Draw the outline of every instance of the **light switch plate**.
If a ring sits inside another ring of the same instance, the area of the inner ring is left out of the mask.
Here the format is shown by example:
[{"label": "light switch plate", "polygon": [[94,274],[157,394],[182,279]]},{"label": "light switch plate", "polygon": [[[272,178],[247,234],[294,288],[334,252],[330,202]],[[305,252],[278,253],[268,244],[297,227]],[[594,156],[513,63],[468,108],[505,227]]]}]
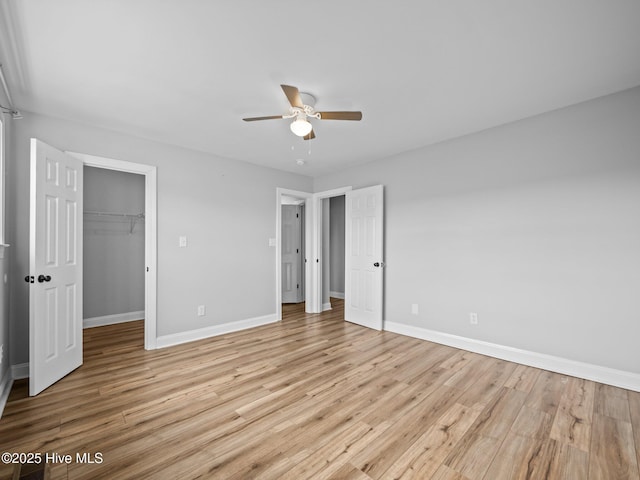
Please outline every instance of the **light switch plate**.
[{"label": "light switch plate", "polygon": [[180,236],[179,239],[179,247],[187,247],[187,237],[185,236]]}]

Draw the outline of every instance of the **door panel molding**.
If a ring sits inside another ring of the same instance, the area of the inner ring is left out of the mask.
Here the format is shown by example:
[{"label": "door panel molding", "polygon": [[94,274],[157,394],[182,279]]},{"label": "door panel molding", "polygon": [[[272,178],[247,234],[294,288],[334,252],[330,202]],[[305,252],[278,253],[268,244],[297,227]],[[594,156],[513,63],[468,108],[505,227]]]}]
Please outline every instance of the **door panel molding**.
[{"label": "door panel molding", "polygon": [[346,220],[345,259],[345,320],[378,330],[383,330],[383,268],[384,264],[383,253],[384,223],[383,219],[384,193],[382,184],[350,191],[346,194],[345,215]]},{"label": "door panel molding", "polygon": [[74,370],[82,364],[82,322],[77,313],[82,311],[82,258],[73,253],[82,250],[82,218],[76,214],[83,204],[82,173],[82,162],[32,137],[30,147],[30,215],[29,276],[38,280],[29,284],[29,396],[36,395]]}]

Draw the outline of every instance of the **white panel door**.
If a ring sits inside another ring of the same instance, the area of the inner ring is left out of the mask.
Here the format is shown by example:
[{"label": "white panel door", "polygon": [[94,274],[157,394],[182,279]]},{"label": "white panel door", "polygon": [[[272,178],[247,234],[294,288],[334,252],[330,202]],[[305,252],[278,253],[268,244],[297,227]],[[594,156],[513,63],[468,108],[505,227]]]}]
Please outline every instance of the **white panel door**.
[{"label": "white panel door", "polygon": [[345,320],[378,330],[383,330],[383,232],[383,185],[378,185],[371,187],[349,191],[346,195],[345,224]]},{"label": "white panel door", "polygon": [[281,254],[282,262],[282,303],[298,303],[302,301],[302,296],[301,283],[302,279],[301,264],[301,207],[296,205],[282,205],[282,250]]},{"label": "white panel door", "polygon": [[30,225],[30,274],[26,279],[29,283],[29,350],[29,390],[31,396],[36,395],[78,367],[82,364],[82,253],[83,165],[82,161],[65,154],[36,139],[31,139]]}]

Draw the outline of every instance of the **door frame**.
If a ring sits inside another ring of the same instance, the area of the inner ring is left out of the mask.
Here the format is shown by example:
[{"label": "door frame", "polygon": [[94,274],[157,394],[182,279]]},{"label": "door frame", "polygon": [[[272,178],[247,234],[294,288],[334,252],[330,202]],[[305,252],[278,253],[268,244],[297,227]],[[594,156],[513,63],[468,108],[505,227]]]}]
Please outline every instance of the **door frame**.
[{"label": "door frame", "polygon": [[353,189],[350,185],[316,193],[305,192],[276,187],[276,229],[275,233],[276,261],[275,294],[277,321],[282,320],[282,296],[281,287],[282,277],[281,254],[281,200],[283,195],[293,196],[305,200],[305,256],[307,260],[305,271],[305,313],[321,313],[323,308],[322,301],[322,255],[322,234],[323,230],[322,207],[322,200],[328,198],[344,195]]},{"label": "door frame", "polygon": [[324,311],[323,298],[323,281],[322,266],[324,261],[327,261],[323,257],[323,200],[344,195],[354,189],[350,186],[347,186],[320,192],[313,194],[315,216],[314,214],[314,222],[312,226],[316,248],[318,262],[318,266],[313,287],[316,292],[317,303],[314,305],[315,309],[313,313],[320,313]]},{"label": "door frame", "polygon": [[86,154],[66,151],[65,153],[82,160],[84,166],[100,168],[143,175],[145,179],[145,306],[144,331],[144,350],[152,350],[157,348],[157,166],[143,164]]}]

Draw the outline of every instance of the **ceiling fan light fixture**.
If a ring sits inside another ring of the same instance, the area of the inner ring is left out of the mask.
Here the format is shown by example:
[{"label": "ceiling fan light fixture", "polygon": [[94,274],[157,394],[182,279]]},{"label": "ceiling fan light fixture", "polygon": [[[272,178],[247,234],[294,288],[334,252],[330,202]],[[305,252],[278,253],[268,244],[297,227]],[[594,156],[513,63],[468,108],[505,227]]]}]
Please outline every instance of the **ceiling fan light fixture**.
[{"label": "ceiling fan light fixture", "polygon": [[291,122],[290,128],[293,133],[298,136],[303,137],[309,134],[312,129],[312,124],[305,119],[298,116],[295,121]]}]

